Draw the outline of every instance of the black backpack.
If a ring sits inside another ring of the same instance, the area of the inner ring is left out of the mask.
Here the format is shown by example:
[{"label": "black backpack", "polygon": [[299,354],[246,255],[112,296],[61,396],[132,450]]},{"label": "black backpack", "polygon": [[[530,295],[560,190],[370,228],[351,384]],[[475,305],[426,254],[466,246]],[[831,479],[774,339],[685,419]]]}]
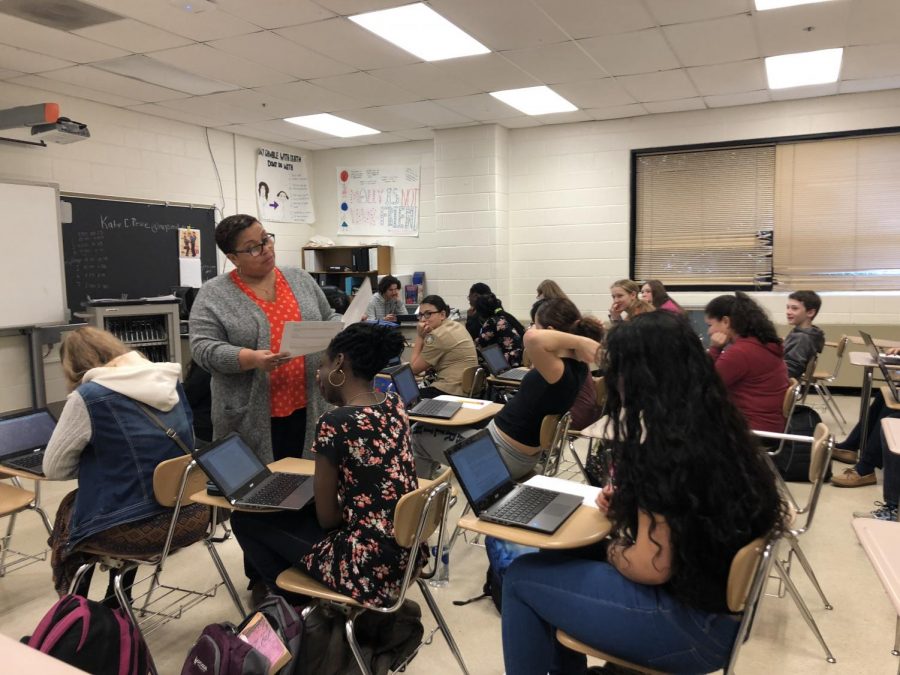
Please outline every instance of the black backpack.
[{"label": "black backpack", "polygon": [[[772,459],[785,481],[802,482],[809,482],[809,474],[811,451],[811,443],[786,441],[780,453]],[[812,436],[816,426],[822,421],[820,415],[811,407],[804,405],[796,405],[788,427],[788,433],[797,435]],[[825,481],[830,480],[831,470],[830,465],[826,472]]]}]

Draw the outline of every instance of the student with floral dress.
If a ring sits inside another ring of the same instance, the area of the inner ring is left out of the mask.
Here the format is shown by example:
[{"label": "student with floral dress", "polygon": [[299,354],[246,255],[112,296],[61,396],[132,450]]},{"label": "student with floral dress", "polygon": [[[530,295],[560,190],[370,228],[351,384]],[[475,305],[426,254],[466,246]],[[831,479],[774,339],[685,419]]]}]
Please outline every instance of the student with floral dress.
[{"label": "student with floral dress", "polygon": [[277,575],[294,565],[331,588],[362,603],[378,606],[390,605],[395,599],[411,553],[394,540],[393,518],[395,506],[402,496],[418,488],[415,467],[410,445],[408,420],[398,395],[374,390],[373,376],[403,350],[403,338],[396,332],[379,325],[351,324],[330,342],[316,376],[323,396],[336,407],[319,417],[313,449],[315,456],[315,502],[298,512],[264,513],[235,512],[232,525],[238,541],[267,584],[274,590]]},{"label": "student with floral dress", "polygon": [[524,328],[516,318],[503,309],[501,301],[492,293],[488,293],[477,298],[475,302],[475,312],[482,324],[479,334],[475,341],[477,347],[482,349],[492,344],[498,344],[511,367],[517,367],[522,365]]}]

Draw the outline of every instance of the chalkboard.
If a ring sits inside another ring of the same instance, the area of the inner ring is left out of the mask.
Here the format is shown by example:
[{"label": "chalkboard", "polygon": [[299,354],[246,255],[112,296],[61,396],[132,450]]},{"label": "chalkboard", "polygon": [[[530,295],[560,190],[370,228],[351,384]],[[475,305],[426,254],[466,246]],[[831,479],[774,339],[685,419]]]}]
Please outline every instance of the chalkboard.
[{"label": "chalkboard", "polygon": [[88,298],[119,298],[124,294],[130,299],[170,294],[173,286],[180,286],[178,229],[190,227],[200,232],[201,277],[204,281],[216,275],[215,217],[213,208],[181,206],[63,196],[62,201],[71,203],[72,220],[62,224],[63,253],[67,303],[72,312],[82,312]]}]

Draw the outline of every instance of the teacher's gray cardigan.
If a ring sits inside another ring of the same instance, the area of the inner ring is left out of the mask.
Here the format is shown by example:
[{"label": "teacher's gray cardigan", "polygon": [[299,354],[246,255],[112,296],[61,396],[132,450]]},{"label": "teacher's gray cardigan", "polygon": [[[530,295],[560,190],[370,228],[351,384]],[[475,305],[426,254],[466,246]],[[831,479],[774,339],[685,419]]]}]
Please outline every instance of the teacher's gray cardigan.
[{"label": "teacher's gray cardigan", "polygon": [[[221,274],[203,284],[192,307],[190,318],[190,343],[193,359],[212,375],[212,418],[214,437],[219,438],[236,430],[265,464],[273,462],[269,389],[269,374],[257,369],[241,371],[237,356],[242,348],[266,350],[270,348],[270,327],[266,315],[231,279],[229,274]],[[279,268],[297,299],[303,321],[341,320],[330,306],[324,294],[311,276],[300,268]],[[306,360],[307,419],[304,448],[308,449],[313,442],[318,417],[329,407],[321,396],[314,378],[320,363],[320,354],[308,354]]]}]

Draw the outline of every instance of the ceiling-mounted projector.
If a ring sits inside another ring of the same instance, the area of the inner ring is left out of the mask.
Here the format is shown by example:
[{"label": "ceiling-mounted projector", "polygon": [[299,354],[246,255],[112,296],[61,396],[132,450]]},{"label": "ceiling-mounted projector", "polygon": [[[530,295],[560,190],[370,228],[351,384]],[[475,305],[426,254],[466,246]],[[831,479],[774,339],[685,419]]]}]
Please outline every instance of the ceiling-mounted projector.
[{"label": "ceiling-mounted projector", "polygon": [[51,143],[62,144],[69,144],[90,138],[90,133],[86,124],[76,122],[64,117],[59,117],[56,122],[51,123],[39,124],[31,126],[31,136],[35,139]]}]

